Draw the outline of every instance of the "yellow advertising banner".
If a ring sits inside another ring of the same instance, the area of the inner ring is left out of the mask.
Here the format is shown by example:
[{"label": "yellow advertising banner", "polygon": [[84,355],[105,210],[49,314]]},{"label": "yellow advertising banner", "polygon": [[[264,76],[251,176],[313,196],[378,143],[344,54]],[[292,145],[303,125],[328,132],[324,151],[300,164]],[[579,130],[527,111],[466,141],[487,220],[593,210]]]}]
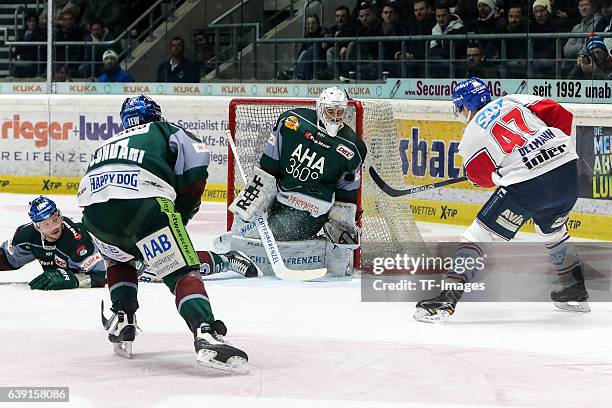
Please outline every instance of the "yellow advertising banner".
[{"label": "yellow advertising banner", "polygon": [[[81,178],[67,177],[29,176],[0,176],[0,193],[46,194],[52,195],[55,194],[76,195]],[[206,189],[202,197],[202,201],[213,202],[226,202],[227,187],[223,184],[207,184]]]},{"label": "yellow advertising banner", "polygon": [[[416,221],[420,221],[429,222],[469,226],[475,218],[482,205],[478,204],[459,203],[428,200],[409,200],[411,210]],[[598,240],[612,240],[612,216],[597,214],[590,214],[575,212],[571,212],[567,225],[569,231],[572,237],[577,237]],[[524,232],[535,232],[533,220],[528,220],[520,230]]]},{"label": "yellow advertising banner", "polygon": [[[461,158],[458,154],[458,148],[465,125],[459,122],[451,121],[405,120],[396,120],[397,125],[399,142],[399,154],[404,180],[407,185],[423,185],[463,176],[463,166]],[[466,190],[476,188],[470,183],[460,183],[446,187]]]}]

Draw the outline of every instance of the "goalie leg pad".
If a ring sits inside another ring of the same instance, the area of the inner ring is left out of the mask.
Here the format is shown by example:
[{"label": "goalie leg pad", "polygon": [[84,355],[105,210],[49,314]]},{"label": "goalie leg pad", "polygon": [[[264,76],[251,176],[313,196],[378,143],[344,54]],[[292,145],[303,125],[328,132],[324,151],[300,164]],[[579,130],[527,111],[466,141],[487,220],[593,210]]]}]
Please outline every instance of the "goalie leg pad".
[{"label": "goalie leg pad", "polygon": [[228,209],[238,217],[245,221],[252,221],[265,212],[271,205],[277,193],[276,178],[258,167],[255,167],[252,178],[234,200]]},{"label": "goalie leg pad", "polygon": [[[326,276],[340,277],[349,276],[352,272],[353,262],[353,252],[345,249],[335,248],[325,239],[311,239],[313,240],[291,241],[285,241],[277,243],[285,264],[290,269],[301,269],[306,270],[327,267],[328,271]],[[264,276],[275,276],[266,254],[261,240],[236,236],[230,237],[230,249],[236,251],[240,251],[247,255],[259,269],[263,272]]]}]

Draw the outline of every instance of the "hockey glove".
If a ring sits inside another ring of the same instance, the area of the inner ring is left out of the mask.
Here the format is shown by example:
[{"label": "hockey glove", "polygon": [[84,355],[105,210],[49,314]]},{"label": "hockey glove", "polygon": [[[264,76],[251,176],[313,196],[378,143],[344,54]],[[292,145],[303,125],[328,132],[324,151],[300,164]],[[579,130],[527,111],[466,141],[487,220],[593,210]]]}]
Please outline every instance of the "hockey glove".
[{"label": "hockey glove", "polygon": [[356,212],[357,208],[355,204],[342,202],[335,202],[329,212],[329,220],[324,224],[323,229],[325,236],[334,244],[339,247],[352,250],[357,249],[360,245],[360,238],[361,232],[356,223]]},{"label": "hockey glove", "polygon": [[277,193],[276,178],[258,167],[254,167],[253,176],[242,191],[238,195],[228,209],[241,219],[247,223],[253,221],[265,212],[271,205]]},{"label": "hockey glove", "polygon": [[41,290],[52,290],[73,289],[79,287],[79,281],[75,275],[72,272],[59,268],[58,269],[50,270],[44,272],[29,282],[30,288],[34,290],[38,289]]}]

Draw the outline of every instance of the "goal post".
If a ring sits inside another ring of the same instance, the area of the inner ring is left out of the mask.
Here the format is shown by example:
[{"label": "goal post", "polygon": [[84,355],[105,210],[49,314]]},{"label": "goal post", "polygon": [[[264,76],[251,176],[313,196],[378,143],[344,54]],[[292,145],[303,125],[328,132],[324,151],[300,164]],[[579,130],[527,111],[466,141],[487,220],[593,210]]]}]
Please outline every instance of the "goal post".
[{"label": "goal post", "polygon": [[[367,156],[361,172],[361,185],[358,195],[358,211],[363,211],[360,223],[362,230],[362,242],[360,250],[355,251],[354,267],[359,269],[368,270],[372,267],[374,258],[394,256],[397,252],[417,255],[426,252],[425,246],[412,216],[408,200],[404,198],[391,198],[378,189],[367,172],[367,166],[374,166],[380,174],[397,187],[404,186],[396,124],[390,102],[381,100],[349,100],[349,113],[345,121],[365,143],[368,150]],[[268,98],[236,98],[229,103],[229,129],[235,140],[245,172],[250,177],[254,166],[258,165],[271,131],[279,116],[285,111],[299,107],[315,108],[316,100],[312,99]],[[237,192],[242,188],[232,152],[228,146],[228,174],[227,207],[231,204]],[[227,211],[227,231],[231,229],[233,214]]]}]

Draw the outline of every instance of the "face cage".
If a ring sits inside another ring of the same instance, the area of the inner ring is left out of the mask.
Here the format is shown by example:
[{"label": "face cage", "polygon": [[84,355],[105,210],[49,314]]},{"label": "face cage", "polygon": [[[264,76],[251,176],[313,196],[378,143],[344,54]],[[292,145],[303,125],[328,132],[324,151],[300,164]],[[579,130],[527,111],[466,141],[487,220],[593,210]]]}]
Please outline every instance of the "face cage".
[{"label": "face cage", "polygon": [[347,113],[347,107],[342,107],[338,105],[324,105],[323,108],[323,115],[325,120],[332,124],[339,124],[343,123]]}]

